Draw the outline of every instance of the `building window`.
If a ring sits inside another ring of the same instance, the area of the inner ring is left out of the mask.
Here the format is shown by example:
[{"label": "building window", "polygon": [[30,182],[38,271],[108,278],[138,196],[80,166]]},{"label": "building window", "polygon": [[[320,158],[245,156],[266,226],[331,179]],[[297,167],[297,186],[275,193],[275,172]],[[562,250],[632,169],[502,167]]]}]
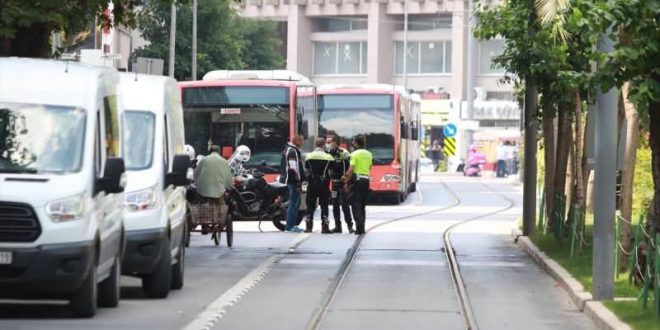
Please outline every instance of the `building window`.
[{"label": "building window", "polygon": [[501,67],[493,63],[493,59],[503,53],[505,46],[505,40],[500,39],[496,40],[492,40],[482,41],[480,44],[480,74],[501,74],[505,72],[504,68]]},{"label": "building window", "polygon": [[362,31],[367,31],[367,18],[357,18],[353,19],[349,18],[322,18],[318,20],[318,32],[339,32]]},{"label": "building window", "polygon": [[367,42],[314,42],[314,75],[339,75],[362,74],[366,74],[367,70]]},{"label": "building window", "polygon": [[[432,30],[451,29],[452,21],[451,15],[434,16],[422,15],[418,16],[414,15],[409,17],[408,24],[408,31],[427,31]],[[397,30],[402,31],[404,30],[403,18],[397,26]]]},{"label": "building window", "polygon": [[[420,74],[447,73],[451,73],[451,41],[424,41],[416,42],[408,42],[406,54],[406,70],[408,74]],[[403,66],[404,49],[402,40],[395,42],[395,74],[404,74]]]}]

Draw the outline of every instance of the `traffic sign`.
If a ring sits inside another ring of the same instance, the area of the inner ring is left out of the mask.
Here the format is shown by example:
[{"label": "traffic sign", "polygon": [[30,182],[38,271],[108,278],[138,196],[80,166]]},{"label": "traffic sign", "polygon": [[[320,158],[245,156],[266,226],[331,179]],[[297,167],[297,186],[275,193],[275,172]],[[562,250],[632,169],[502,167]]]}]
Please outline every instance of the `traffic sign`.
[{"label": "traffic sign", "polygon": [[456,154],[456,142],[455,138],[451,137],[446,137],[444,138],[443,147],[443,151],[446,156],[452,156]]},{"label": "traffic sign", "polygon": [[456,125],[452,123],[449,123],[444,126],[443,133],[445,137],[454,137],[457,133],[457,129]]}]

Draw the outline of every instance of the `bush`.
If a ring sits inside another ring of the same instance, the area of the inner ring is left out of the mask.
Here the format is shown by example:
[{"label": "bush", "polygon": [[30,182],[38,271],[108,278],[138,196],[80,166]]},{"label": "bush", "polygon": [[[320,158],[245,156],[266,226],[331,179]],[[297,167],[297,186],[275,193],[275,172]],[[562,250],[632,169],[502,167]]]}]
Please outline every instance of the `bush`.
[{"label": "bush", "polygon": [[633,211],[634,221],[638,218],[640,214],[646,214],[647,212],[653,197],[653,182],[651,168],[651,151],[649,147],[641,143],[642,146],[638,149],[634,177],[633,200]]}]

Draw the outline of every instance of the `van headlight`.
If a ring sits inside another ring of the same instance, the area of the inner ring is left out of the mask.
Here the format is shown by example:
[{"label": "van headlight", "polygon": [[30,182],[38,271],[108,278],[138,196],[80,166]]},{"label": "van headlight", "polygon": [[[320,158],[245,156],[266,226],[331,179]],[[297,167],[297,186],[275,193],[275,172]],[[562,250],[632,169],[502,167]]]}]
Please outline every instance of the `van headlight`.
[{"label": "van headlight", "polygon": [[157,200],[156,187],[154,186],[149,188],[125,194],[125,201],[124,203],[127,210],[133,212],[152,209],[156,206]]},{"label": "van headlight", "polygon": [[83,194],[78,195],[58,200],[52,201],[46,204],[45,211],[46,213],[53,222],[63,222],[82,219],[84,212],[84,198]]},{"label": "van headlight", "polygon": [[384,174],[380,181],[383,182],[400,182],[400,178],[399,175],[393,174]]}]

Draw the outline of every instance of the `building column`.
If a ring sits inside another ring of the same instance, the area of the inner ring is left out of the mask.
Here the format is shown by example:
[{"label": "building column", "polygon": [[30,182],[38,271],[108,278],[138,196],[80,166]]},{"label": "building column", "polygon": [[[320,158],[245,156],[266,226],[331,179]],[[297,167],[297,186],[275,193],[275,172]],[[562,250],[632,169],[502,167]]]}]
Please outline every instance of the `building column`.
[{"label": "building column", "polygon": [[467,80],[466,78],[467,72],[467,60],[466,56],[467,52],[467,40],[468,27],[467,29],[468,21],[466,13],[465,15],[467,9],[463,3],[457,3],[463,10],[456,9],[453,13],[452,18],[452,64],[451,68],[452,82],[450,89],[452,99],[457,100],[464,100]]},{"label": "building column", "polygon": [[312,20],[305,15],[305,7],[291,3],[289,7],[287,37],[287,62],[286,66],[287,70],[292,70],[309,77],[313,72],[312,68],[313,58],[313,46],[310,37],[312,33]]},{"label": "building column", "polygon": [[388,17],[386,13],[386,4],[374,1],[369,3],[368,26],[367,48],[368,48],[367,83],[392,83],[393,79],[394,65],[394,43],[392,36],[395,26]]}]

